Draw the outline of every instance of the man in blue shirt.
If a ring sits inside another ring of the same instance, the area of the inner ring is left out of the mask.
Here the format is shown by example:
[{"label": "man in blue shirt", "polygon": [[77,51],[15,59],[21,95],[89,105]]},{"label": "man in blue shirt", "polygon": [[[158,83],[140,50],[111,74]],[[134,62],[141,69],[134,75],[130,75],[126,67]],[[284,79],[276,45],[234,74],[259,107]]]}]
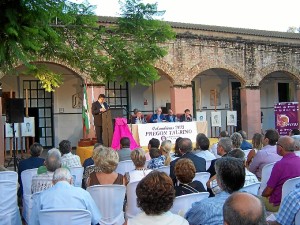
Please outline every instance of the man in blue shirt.
[{"label": "man in blue shirt", "polygon": [[53,182],[54,186],[40,193],[40,194],[35,200],[32,212],[30,219],[30,225],[40,225],[39,214],[40,210],[49,209],[82,209],[87,210],[91,213],[92,221],[92,225],[100,224],[101,215],[94,201],[89,193],[83,189],[79,187],[75,187],[71,185],[72,181],[72,177],[69,170],[66,168],[58,168],[54,173],[53,178]]},{"label": "man in blue shirt", "polygon": [[251,149],[253,148],[252,144],[247,141],[246,138],[247,140],[247,135],[245,131],[240,130],[240,131],[237,132],[240,133],[243,139],[242,143],[240,147],[242,150],[246,150]]},{"label": "man in blue shirt", "polygon": [[236,191],[240,190],[244,185],[245,179],[245,175],[244,162],[239,159],[231,157],[224,157],[217,160],[215,164],[217,181],[219,185],[223,191],[215,196],[215,197],[204,199],[200,201],[193,204],[191,209],[186,213],[185,217],[188,221],[190,225],[199,225],[197,224],[206,225],[223,225],[223,207],[224,203],[229,196]]}]

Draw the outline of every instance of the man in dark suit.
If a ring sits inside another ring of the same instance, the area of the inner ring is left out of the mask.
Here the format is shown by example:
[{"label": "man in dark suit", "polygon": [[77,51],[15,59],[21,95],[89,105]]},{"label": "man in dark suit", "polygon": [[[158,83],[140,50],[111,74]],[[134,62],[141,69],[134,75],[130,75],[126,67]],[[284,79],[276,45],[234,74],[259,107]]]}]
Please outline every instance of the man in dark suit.
[{"label": "man in dark suit", "polygon": [[44,159],[39,157],[43,150],[43,148],[41,144],[37,143],[33,143],[30,147],[30,151],[31,157],[30,157],[27,159],[22,160],[19,162],[18,173],[18,179],[20,186],[18,193],[19,196],[22,196],[23,192],[23,190],[21,178],[21,173],[26,170],[29,169],[37,168],[44,165]]},{"label": "man in dark suit", "polygon": [[187,158],[193,161],[194,165],[196,169],[196,172],[205,172],[206,170],[206,160],[202,158],[197,156],[191,152],[192,150],[192,141],[188,138],[182,138],[179,143],[179,151],[182,155],[181,157],[177,159],[172,161],[170,165],[170,176],[174,182],[175,183],[177,182],[176,175],[175,177],[174,171],[175,165],[178,160],[182,158]]},{"label": "man in dark suit", "polygon": [[177,122],[177,120],[176,115],[173,114],[173,110],[171,109],[168,110],[168,115],[166,115],[166,120],[169,122]]},{"label": "man in dark suit", "polygon": [[153,114],[151,117],[149,122],[151,123],[155,123],[164,122],[166,121],[165,117],[162,113],[162,109],[161,108],[157,108],[156,113],[157,114]]},{"label": "man in dark suit", "polygon": [[193,120],[193,118],[191,114],[190,115],[190,111],[191,110],[187,109],[183,112],[185,113],[180,117],[180,122],[189,122]]},{"label": "man in dark suit", "polygon": [[102,113],[106,112],[109,107],[107,103],[105,101],[105,96],[104,94],[100,94],[97,101],[95,101],[92,105],[92,113],[94,117],[94,124],[96,133],[97,141],[98,143],[103,144],[102,133]]}]

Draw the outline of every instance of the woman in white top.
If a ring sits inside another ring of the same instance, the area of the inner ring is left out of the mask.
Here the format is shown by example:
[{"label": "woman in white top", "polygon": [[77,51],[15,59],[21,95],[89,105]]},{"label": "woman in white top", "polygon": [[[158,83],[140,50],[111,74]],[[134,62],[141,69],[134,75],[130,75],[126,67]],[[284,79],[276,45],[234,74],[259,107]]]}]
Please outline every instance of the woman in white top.
[{"label": "woman in white top", "polygon": [[145,168],[146,159],[144,150],[140,148],[137,148],[131,152],[131,159],[133,162],[135,166],[135,168],[133,171],[127,172],[125,174],[125,181],[126,185],[131,182],[139,181],[152,171],[153,170]]},{"label": "woman in white top", "polygon": [[126,225],[189,225],[188,221],[182,217],[174,214],[169,211],[173,205],[175,197],[175,192],[172,179],[168,175],[163,172],[157,171],[153,171],[140,181],[136,188],[137,200],[137,205],[143,212],[128,220]]}]

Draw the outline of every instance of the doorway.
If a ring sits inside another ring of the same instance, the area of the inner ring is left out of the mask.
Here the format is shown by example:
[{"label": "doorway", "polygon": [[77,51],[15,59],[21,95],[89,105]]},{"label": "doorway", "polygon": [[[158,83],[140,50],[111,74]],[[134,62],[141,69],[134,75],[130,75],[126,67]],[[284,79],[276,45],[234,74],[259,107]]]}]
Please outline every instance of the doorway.
[{"label": "doorway", "polygon": [[237,131],[241,130],[241,108],[240,95],[240,91],[241,83],[239,82],[233,82],[231,83],[232,95],[232,110],[237,112],[237,128],[236,126]]}]

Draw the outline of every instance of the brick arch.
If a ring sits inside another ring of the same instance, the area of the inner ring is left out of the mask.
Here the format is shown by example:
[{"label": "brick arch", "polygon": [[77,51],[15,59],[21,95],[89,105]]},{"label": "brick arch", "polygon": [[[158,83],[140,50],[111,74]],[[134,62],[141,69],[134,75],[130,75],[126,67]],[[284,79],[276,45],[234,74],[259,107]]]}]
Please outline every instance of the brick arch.
[{"label": "brick arch", "polygon": [[246,78],[244,71],[242,70],[237,66],[233,66],[229,64],[225,63],[221,61],[215,60],[217,61],[207,60],[201,60],[198,64],[189,69],[189,74],[192,80],[198,75],[207,70],[212,69],[223,69],[230,73],[233,76],[240,81],[242,85],[245,85],[246,83]]},{"label": "brick arch", "polygon": [[279,66],[275,63],[263,68],[257,72],[256,76],[253,78],[258,84],[268,75],[274,72],[280,71],[285,72],[298,83],[300,84],[300,70],[288,64],[283,66]]},{"label": "brick arch", "polygon": [[[58,65],[67,69],[73,72],[79,77],[84,80],[87,79],[87,80],[91,80],[91,77],[87,74],[83,72],[81,72],[79,68],[75,67],[72,66],[64,61],[61,60],[57,58],[49,59],[39,58],[31,63],[38,63],[53,64]],[[17,68],[23,65],[23,63],[19,62],[14,65],[14,68]],[[2,72],[0,72],[0,79],[6,75]]]},{"label": "brick arch", "polygon": [[175,74],[173,69],[171,65],[165,61],[161,59],[157,61],[154,66],[155,66],[156,69],[160,71],[163,75],[167,77],[169,81],[173,84],[174,82],[174,74]]}]

